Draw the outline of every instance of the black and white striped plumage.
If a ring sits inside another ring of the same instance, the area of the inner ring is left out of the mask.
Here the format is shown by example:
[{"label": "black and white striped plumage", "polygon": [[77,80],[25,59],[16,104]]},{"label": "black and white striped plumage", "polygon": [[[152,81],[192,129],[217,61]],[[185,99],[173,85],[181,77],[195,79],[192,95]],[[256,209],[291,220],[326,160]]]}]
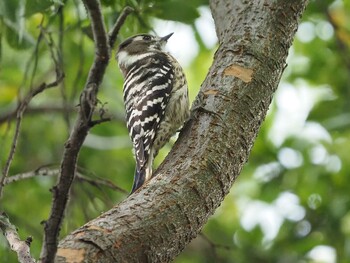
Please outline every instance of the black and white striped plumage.
[{"label": "black and white striped plumage", "polygon": [[152,168],[153,160],[159,150],[168,142],[170,138],[183,124],[189,115],[189,109],[188,92],[186,79],[182,69],[178,62],[168,53],[162,50],[172,34],[166,36],[161,38],[147,34],[140,34],[129,38],[120,44],[116,57],[120,68],[124,76],[124,101],[126,112],[126,119],[129,132],[133,145],[136,162],[136,168],[132,190],[132,194],[148,180],[152,177]]}]

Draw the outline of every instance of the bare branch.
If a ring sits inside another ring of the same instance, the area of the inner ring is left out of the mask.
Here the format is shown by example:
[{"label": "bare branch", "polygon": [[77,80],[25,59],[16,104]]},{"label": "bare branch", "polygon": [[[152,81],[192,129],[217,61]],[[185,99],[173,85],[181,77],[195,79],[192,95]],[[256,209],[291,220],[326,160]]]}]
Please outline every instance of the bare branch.
[{"label": "bare branch", "polygon": [[48,84],[44,83],[43,83],[38,87],[31,92],[31,96],[28,100],[27,104],[25,106],[26,108],[30,100],[31,99],[38,94],[42,92],[47,89],[55,87],[65,78],[64,74],[63,74],[59,76],[58,77],[55,81],[54,81]]},{"label": "bare branch", "polygon": [[[61,113],[67,110],[70,114],[75,112],[77,109],[77,107],[72,105],[67,105],[66,108],[64,106],[60,105],[44,105],[42,106],[28,107],[24,113],[24,117],[26,115],[52,113]],[[17,112],[17,108],[13,110],[2,115],[0,115],[0,124],[16,119]],[[118,122],[125,123],[125,118],[124,113],[120,112],[117,112],[117,113],[107,117],[102,117],[105,118]]]},{"label": "bare branch", "polygon": [[20,263],[36,263],[35,259],[31,256],[30,251],[30,245],[32,241],[32,237],[28,237],[25,241],[20,240],[16,227],[10,223],[8,216],[3,212],[0,216],[0,227],[12,250],[17,253],[17,256]]},{"label": "bare branch", "polygon": [[[75,99],[78,92],[79,82],[83,74],[83,68],[85,63],[84,46],[84,35],[81,33],[79,37],[79,46],[78,50],[79,53],[78,58],[79,56],[78,62],[79,60],[78,69],[75,78],[73,82],[72,87],[73,89],[69,99],[72,101]],[[78,28],[82,28],[82,19],[79,10],[79,0],[74,0],[73,2],[75,6],[77,20],[78,20],[77,24]]]},{"label": "bare branch", "polygon": [[[6,185],[23,180],[28,179],[30,179],[39,176],[57,176],[60,174],[60,170],[56,168],[49,168],[48,166],[44,166],[32,171],[31,171],[14,175],[7,177],[4,183],[4,185]],[[82,182],[86,182],[91,185],[95,187],[99,187],[102,186],[107,187],[113,190],[118,191],[124,194],[128,194],[128,192],[122,188],[110,181],[102,178],[98,178],[94,175],[96,178],[89,178],[91,177],[85,175],[81,172],[77,172],[76,175],[75,180],[78,180]]]},{"label": "bare branch", "polygon": [[113,27],[110,31],[108,35],[109,35],[109,44],[110,48],[113,48],[118,34],[128,15],[135,11],[134,10],[134,9],[128,6],[126,6],[122,11]]},{"label": "bare branch", "polygon": [[210,246],[213,252],[213,254],[217,261],[219,261],[217,253],[217,249],[232,250],[233,250],[233,247],[228,245],[220,244],[214,242],[206,235],[202,232],[198,235],[207,242]]},{"label": "bare branch", "polygon": [[[46,105],[42,106],[40,106],[30,107],[29,105],[24,113],[24,115],[31,114],[52,113],[56,112],[61,113],[65,111],[71,112],[70,113],[75,111],[76,107],[69,105],[66,108],[60,105]],[[0,124],[10,121],[16,118],[17,112],[17,108],[9,112],[7,112],[2,115],[0,115]]]},{"label": "bare branch", "polygon": [[35,178],[33,177],[42,176],[55,176],[59,175],[60,170],[58,169],[51,169],[47,167],[39,167],[39,168],[33,171],[22,173],[11,176],[6,179],[4,183],[5,185],[9,184],[26,179]]},{"label": "bare branch", "polygon": [[3,170],[1,179],[0,184],[0,198],[2,195],[5,179],[7,178],[12,161],[15,153],[18,139],[19,135],[22,118],[22,114],[18,112],[17,113],[17,119],[15,131],[11,146],[8,158],[7,159]]},{"label": "bare branch", "polygon": [[[63,9],[64,5],[61,5],[58,10],[59,22],[58,44],[57,51],[58,62],[56,65],[56,74],[60,74],[60,71],[63,71],[64,59],[63,47],[64,37],[64,16]],[[60,86],[61,95],[62,99],[62,104],[64,108],[65,109],[66,109],[69,104],[69,102],[67,96],[67,92],[65,84],[64,80]],[[65,121],[68,128],[69,131],[71,126],[69,115],[69,110],[65,110],[63,115]],[[51,34],[49,36],[51,44],[52,43],[54,43]]]},{"label": "bare branch", "polygon": [[90,126],[92,127],[94,126],[102,123],[111,121],[113,119],[110,117],[103,117],[103,118],[96,120],[94,120],[90,122]]},{"label": "bare branch", "polygon": [[48,84],[44,83],[29,92],[22,102],[20,102],[16,111],[16,117],[17,119],[15,131],[9,155],[6,162],[5,166],[3,170],[2,175],[0,182],[0,197],[1,197],[5,180],[8,175],[9,171],[15,152],[18,140],[22,118],[25,111],[32,98],[38,94],[49,88],[56,87],[58,84],[64,77],[62,74],[60,77],[53,82]]},{"label": "bare branch", "polygon": [[89,124],[97,102],[97,93],[110,57],[110,51],[108,43],[108,39],[103,20],[100,3],[96,0],[83,0],[90,16],[95,45],[95,58],[90,70],[86,84],[81,96],[79,113],[72,132],[68,140],[65,145],[65,149],[61,165],[61,172],[58,183],[52,190],[53,194],[53,201],[49,218],[45,224],[44,233],[44,240],[41,255],[42,262],[53,262],[57,250],[58,238],[65,211],[67,204],[69,192],[76,173],[77,160],[79,152],[91,126]]},{"label": "bare branch", "polygon": [[[37,40],[36,45],[34,49],[33,55],[33,59],[30,59],[28,62],[27,67],[28,71],[25,72],[24,81],[27,79],[27,75],[29,71],[29,66],[32,61],[33,61],[34,64],[33,67],[29,85],[30,89],[32,89],[33,85],[34,79],[36,72],[39,59],[39,46],[41,41],[43,37],[42,31],[41,30]],[[44,16],[43,16],[40,23],[39,27],[42,27],[44,20]]]},{"label": "bare branch", "polygon": [[91,185],[96,187],[103,186],[107,187],[120,192],[124,194],[128,194],[128,191],[127,191],[116,185],[112,182],[108,180],[100,178],[95,178],[93,179],[83,175],[81,173],[77,173],[76,178],[78,180],[89,183]]}]

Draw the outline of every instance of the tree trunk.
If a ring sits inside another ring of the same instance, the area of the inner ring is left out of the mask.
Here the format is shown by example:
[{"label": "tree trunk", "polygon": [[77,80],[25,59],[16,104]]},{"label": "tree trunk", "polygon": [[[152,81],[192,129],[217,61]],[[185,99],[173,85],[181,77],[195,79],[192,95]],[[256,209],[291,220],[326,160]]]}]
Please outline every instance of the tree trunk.
[{"label": "tree trunk", "polygon": [[284,69],[287,56],[302,13],[306,5],[307,0],[262,0],[254,1],[212,0],[210,3],[220,45],[214,57],[213,63],[197,97],[190,121],[185,126],[172,150],[158,170],[155,177],[137,192],[107,212],[78,229],[61,241],[56,258],[56,262],[168,262],[174,259],[197,234],[225,197],[247,160],[257,134],[265,116]]}]

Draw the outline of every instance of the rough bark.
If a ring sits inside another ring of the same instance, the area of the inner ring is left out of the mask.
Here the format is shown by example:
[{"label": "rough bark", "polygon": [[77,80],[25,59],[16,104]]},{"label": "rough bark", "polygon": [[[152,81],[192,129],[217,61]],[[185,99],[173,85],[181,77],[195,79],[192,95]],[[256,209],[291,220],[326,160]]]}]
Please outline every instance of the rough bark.
[{"label": "rough bark", "polygon": [[65,211],[68,201],[70,189],[75,176],[78,156],[83,143],[91,127],[100,122],[104,121],[103,119],[96,121],[92,120],[93,113],[97,104],[97,96],[98,90],[103,78],[110,56],[110,48],[108,44],[108,39],[103,20],[101,7],[98,1],[90,0],[84,0],[85,7],[89,10],[89,15],[91,22],[91,26],[95,43],[95,59],[90,69],[86,84],[81,94],[78,115],[73,128],[66,143],[61,163],[61,169],[57,184],[51,190],[53,195],[52,200],[52,206],[48,220],[44,222],[44,235],[42,248],[40,258],[40,262],[45,263],[49,263],[53,262],[56,254],[60,230],[63,220]]},{"label": "rough bark", "polygon": [[262,122],[265,116],[285,66],[285,61],[302,13],[306,5],[307,0],[253,1],[214,0],[210,2],[220,45],[214,57],[214,61],[202,86],[191,119],[185,126],[171,152],[156,173],[156,177],[134,194],[107,212],[78,229],[61,241],[57,253],[56,262],[170,262],[195,237],[205,223],[222,201],[246,162]]}]

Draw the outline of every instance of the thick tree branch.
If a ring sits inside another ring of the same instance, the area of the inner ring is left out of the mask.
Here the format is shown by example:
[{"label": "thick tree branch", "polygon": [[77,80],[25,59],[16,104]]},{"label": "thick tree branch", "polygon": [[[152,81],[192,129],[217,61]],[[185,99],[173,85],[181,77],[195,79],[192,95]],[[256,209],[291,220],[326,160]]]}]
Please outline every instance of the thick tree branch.
[{"label": "thick tree branch", "polygon": [[31,256],[30,251],[30,244],[33,238],[29,237],[24,241],[22,241],[19,237],[16,227],[10,223],[8,216],[4,213],[3,212],[0,216],[0,227],[12,250],[17,253],[18,261],[21,263],[36,263],[35,259]]},{"label": "thick tree branch", "polygon": [[[106,32],[100,5],[99,0],[83,0],[89,14],[91,20],[91,24],[95,45],[95,58],[90,70],[85,87],[81,94],[79,112],[72,131],[66,143],[61,164],[61,173],[57,185],[53,187],[52,191],[53,195],[53,202],[49,218],[45,223],[44,232],[44,239],[41,254],[41,261],[46,263],[53,262],[57,249],[59,232],[64,216],[64,212],[68,201],[69,191],[75,176],[78,156],[82,145],[91,127],[97,123],[92,121],[92,117],[97,101],[97,94],[110,58],[110,49],[108,43],[116,40],[109,39]],[[115,34],[113,37],[117,37]]]},{"label": "thick tree branch", "polygon": [[252,1],[212,0],[210,3],[218,34],[220,46],[215,55],[213,64],[201,88],[202,98],[197,100],[195,109],[206,109],[202,111],[195,110],[191,119],[185,126],[172,150],[163,163],[158,169],[154,178],[138,191],[112,209],[86,224],[65,238],[59,245],[56,262],[74,261],[79,262],[169,262],[197,235],[205,223],[225,197],[247,160],[260,126],[263,121],[285,66],[285,61],[302,13],[306,5],[307,0]]}]

